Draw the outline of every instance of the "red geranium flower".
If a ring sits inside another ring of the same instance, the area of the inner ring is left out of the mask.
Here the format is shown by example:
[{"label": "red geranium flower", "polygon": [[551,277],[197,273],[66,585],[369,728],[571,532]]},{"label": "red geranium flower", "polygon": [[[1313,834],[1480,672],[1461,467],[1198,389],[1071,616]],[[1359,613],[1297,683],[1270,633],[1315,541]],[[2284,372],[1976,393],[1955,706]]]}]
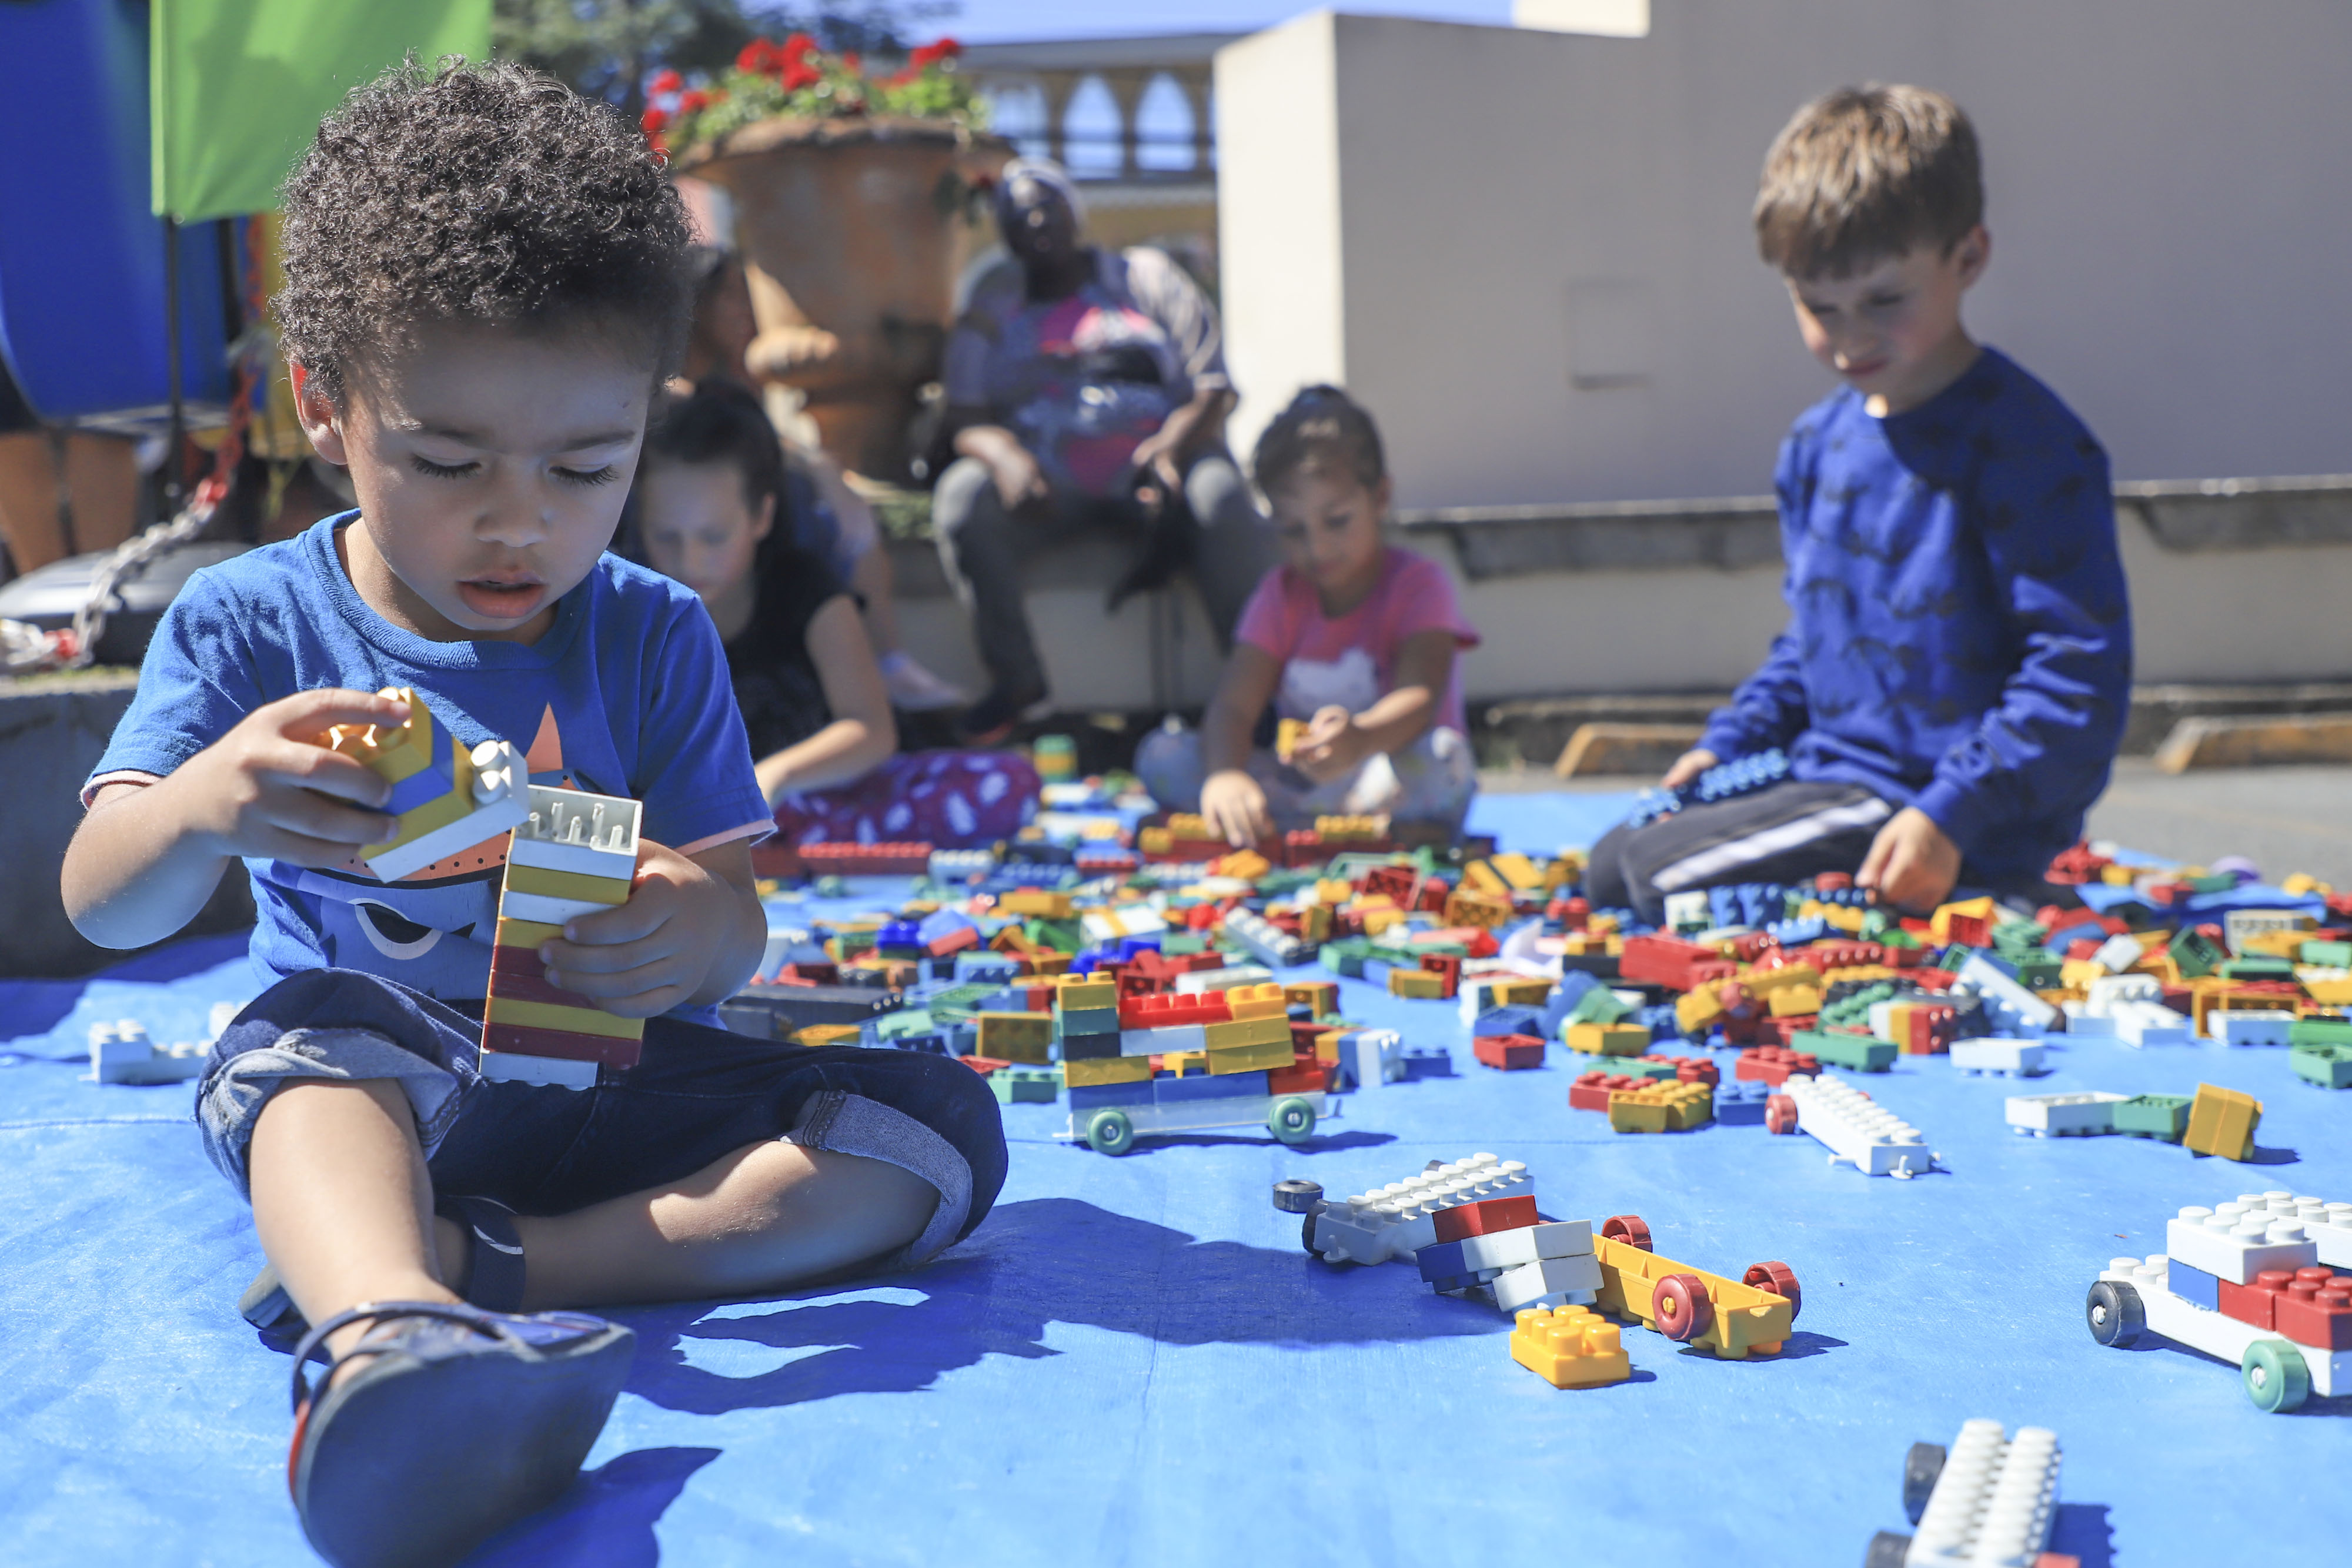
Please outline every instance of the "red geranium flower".
[{"label": "red geranium flower", "polygon": [[936,58],[947,58],[959,57],[962,48],[960,41],[951,37],[943,36],[932,45]]},{"label": "red geranium flower", "polygon": [[640,120],[642,130],[649,137],[655,137],[667,126],[671,118],[668,112],[657,107],[649,107],[643,111]]},{"label": "red geranium flower", "polygon": [[692,114],[705,109],[710,101],[707,94],[698,90],[685,92],[679,99],[677,107],[679,114]]},{"label": "red geranium flower", "polygon": [[815,40],[805,32],[795,32],[788,36],[782,46],[782,52],[786,60],[798,63],[808,55],[816,51]]},{"label": "red geranium flower", "polygon": [[844,68],[854,75],[862,70],[862,57],[856,51],[845,51],[841,57]]},{"label": "red geranium flower", "polygon": [[655,74],[648,85],[648,92],[655,95],[664,95],[678,91],[684,83],[679,72],[671,68],[666,68]]},{"label": "red geranium flower", "polygon": [[801,61],[795,61],[786,67],[781,78],[781,85],[783,91],[789,94],[815,85],[823,79],[821,71]]},{"label": "red geranium flower", "polygon": [[737,57],[736,66],[739,70],[750,74],[766,74],[774,68],[780,52],[772,42],[765,38],[757,38],[745,45]]}]

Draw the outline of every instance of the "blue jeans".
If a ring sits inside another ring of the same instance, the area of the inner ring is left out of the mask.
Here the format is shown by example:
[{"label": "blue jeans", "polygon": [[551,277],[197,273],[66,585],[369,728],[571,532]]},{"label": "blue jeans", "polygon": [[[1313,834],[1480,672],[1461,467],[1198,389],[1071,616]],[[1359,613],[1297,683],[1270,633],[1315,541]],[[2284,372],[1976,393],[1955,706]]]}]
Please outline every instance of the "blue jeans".
[{"label": "blue jeans", "polygon": [[917,1264],[970,1233],[989,1210],[1004,1179],[1007,1159],[998,1103],[980,1076],[954,1058],[854,1047],[805,1048],[759,1041],[671,1018],[647,1019],[639,1065],[586,1091],[482,1079],[476,1071],[480,1024],[451,1006],[372,974],[327,968],[287,977],[247,1007],[216,1042],[198,1089],[197,1108],[209,1157],[242,1193],[250,1192],[247,1159],[253,1127],[271,1094],[294,1079],[395,1080],[412,1103],[436,1193],[492,1197],[526,1215],[555,1215],[679,1180],[749,1144],[774,1140],[887,1161],[919,1175],[939,1192],[939,1204],[922,1235],[883,1266]]}]

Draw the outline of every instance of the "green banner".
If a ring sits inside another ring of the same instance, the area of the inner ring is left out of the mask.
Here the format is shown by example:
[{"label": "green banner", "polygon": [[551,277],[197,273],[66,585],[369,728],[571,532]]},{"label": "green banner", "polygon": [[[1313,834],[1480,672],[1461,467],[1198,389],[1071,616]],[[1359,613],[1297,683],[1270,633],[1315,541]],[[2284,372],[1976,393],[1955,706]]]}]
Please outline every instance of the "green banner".
[{"label": "green banner", "polygon": [[275,209],[278,186],[322,119],[353,88],[414,51],[425,60],[454,53],[479,61],[490,54],[491,0],[152,0],[151,82],[153,211],[186,222]]}]

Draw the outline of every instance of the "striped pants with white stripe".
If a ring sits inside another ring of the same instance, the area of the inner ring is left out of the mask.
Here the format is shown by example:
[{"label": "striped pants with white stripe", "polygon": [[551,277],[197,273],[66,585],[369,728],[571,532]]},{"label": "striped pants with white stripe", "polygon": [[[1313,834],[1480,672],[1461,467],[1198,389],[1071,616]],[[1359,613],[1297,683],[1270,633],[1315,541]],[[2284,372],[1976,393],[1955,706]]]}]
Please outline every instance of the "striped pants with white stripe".
[{"label": "striped pants with white stripe", "polygon": [[1791,883],[1825,872],[1858,872],[1876,832],[1897,808],[1860,785],[1790,780],[1759,792],[1714,804],[1694,805],[1641,828],[1614,828],[1592,847],[1584,883],[1585,894],[1594,907],[1632,907],[1649,924],[1663,920],[1664,897],[1672,893],[1751,883]]}]

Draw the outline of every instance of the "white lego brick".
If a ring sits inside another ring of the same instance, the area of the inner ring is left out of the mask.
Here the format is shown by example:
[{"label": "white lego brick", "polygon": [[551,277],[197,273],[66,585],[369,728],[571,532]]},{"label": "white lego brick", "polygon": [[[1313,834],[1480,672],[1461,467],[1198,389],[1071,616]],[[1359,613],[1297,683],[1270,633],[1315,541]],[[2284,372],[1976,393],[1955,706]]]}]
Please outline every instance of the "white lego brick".
[{"label": "white lego brick", "polygon": [[[2147,1330],[2235,1366],[2242,1366],[2246,1351],[2257,1341],[2274,1340],[2286,1343],[2283,1337],[2231,1316],[2197,1306],[2169,1291],[2166,1284],[2168,1259],[2161,1253],[2143,1260],[2116,1258],[2099,1278],[2132,1288],[2140,1299]],[[2315,1346],[2294,1346],[2308,1370],[2313,1392],[2326,1398],[2352,1390],[2352,1351],[2322,1354]]]},{"label": "white lego brick", "polygon": [[476,747],[470,756],[473,770],[472,789],[477,809],[457,821],[367,860],[366,864],[383,882],[394,882],[446,857],[471,848],[525,821],[529,813],[525,783],[529,772],[521,754],[506,741],[488,741]]},{"label": "white lego brick", "polygon": [[1590,1254],[1538,1259],[1503,1271],[1488,1283],[1497,1307],[1507,1313],[1539,1302],[1588,1304],[1596,1298],[1603,1281],[1597,1258]]},{"label": "white lego brick", "polygon": [[1975,1074],[1990,1071],[2022,1076],[2037,1075],[2044,1071],[2045,1046],[2040,1042],[2007,1038],[1987,1037],[1954,1041],[1949,1048],[1950,1063],[1957,1070]]},{"label": "white lego brick", "polygon": [[2275,1218],[2298,1219],[2317,1249],[2317,1262],[2335,1268],[2352,1270],[2352,1203],[2330,1201],[2276,1190],[2258,1195],[2240,1195],[2235,1201],[2246,1211],[2263,1209]]},{"label": "white lego brick", "polygon": [[1531,1228],[1522,1227],[1463,1239],[1460,1244],[1465,1270],[1474,1273],[1496,1272],[1537,1260],[1538,1256]]},{"label": "white lego brick", "polygon": [[1153,1029],[1123,1029],[1120,1032],[1120,1055],[1129,1057],[1147,1056],[1205,1051],[1205,1027],[1199,1025],[1182,1025]]},{"label": "white lego brick", "polygon": [[2085,1003],[2070,1000],[2060,1005],[2068,1036],[2079,1039],[2116,1039],[2117,1033],[2115,1019],[2105,1011],[2092,1012]]},{"label": "white lego brick", "polygon": [[1384,1030],[1360,1030],[1341,1037],[1340,1049],[1360,1090],[1402,1080],[1405,1071],[1402,1037],[1395,1031]]},{"label": "white lego brick", "polygon": [[[2113,974],[2094,979],[2086,989],[2086,998],[2080,1006],[2083,1012],[2095,1016],[2108,1016],[2116,1003],[2133,1000],[2160,1002],[2162,992],[2161,983],[2156,976],[2146,974]],[[2075,1013],[2075,1004],[2069,1004],[2067,1009],[2071,1017]]]},{"label": "white lego brick", "polygon": [[1530,1228],[1538,1259],[1559,1259],[1591,1254],[1594,1250],[1590,1222],[1581,1220],[1543,1222]]},{"label": "white lego brick", "polygon": [[927,864],[928,879],[937,883],[962,882],[989,872],[995,863],[995,855],[988,850],[934,850]]},{"label": "white lego brick", "polygon": [[1965,1422],[1948,1454],[1905,1558],[1906,1568],[2021,1568],[2043,1550],[2054,1518],[2060,1452],[2056,1436],[2045,1427],[2021,1427],[2011,1439],[1998,1421],[1977,1419]]},{"label": "white lego brick", "polygon": [[484,1080],[557,1086],[573,1090],[593,1088],[598,1079],[599,1063],[504,1051],[482,1051],[479,1058],[479,1072]]},{"label": "white lego brick", "polygon": [[616,906],[603,904],[508,889],[501,894],[499,910],[501,917],[542,923],[559,925],[575,917],[601,913]]},{"label": "white lego brick", "polygon": [[2226,944],[2232,955],[2244,954],[2246,941],[2252,936],[2278,932],[2297,931],[2310,928],[2313,923],[2310,917],[2291,910],[2235,909],[2225,912],[2223,922]]},{"label": "white lego brick", "polygon": [[1702,890],[1668,894],[1664,904],[1664,924],[1670,929],[1678,931],[1688,928],[1702,928],[1712,924],[1711,900],[1707,892]]},{"label": "white lego brick", "polygon": [[643,808],[637,800],[534,784],[529,788],[526,818],[515,827],[507,855],[510,863],[593,876],[625,880],[635,876]]},{"label": "white lego brick", "polygon": [[1938,1155],[1926,1147],[1922,1134],[1849,1084],[1824,1073],[1816,1078],[1790,1077],[1781,1090],[1797,1103],[1800,1128],[1829,1148],[1831,1163],[1851,1163],[1864,1176],[1890,1176],[1904,1179],[1935,1169]]},{"label": "white lego brick", "polygon": [[2158,1003],[2134,999],[2114,1003],[2109,1017],[2117,1039],[2134,1047],[2190,1043],[2194,1038],[2191,1019]]},{"label": "white lego brick", "polygon": [[2317,1264],[2317,1244],[2309,1238],[2302,1220],[2271,1213],[2266,1207],[2251,1207],[2236,1203],[2223,1203],[2210,1209],[2198,1206],[2185,1207],[2166,1226],[2167,1254],[2173,1259],[2238,1285],[2249,1284],[2263,1270],[2294,1270]]},{"label": "white lego brick", "polygon": [[2235,1047],[2284,1047],[2290,1044],[2290,1030],[2296,1016],[2292,1011],[2263,1009],[2217,1009],[2208,1014],[2208,1028],[2211,1037],[2224,1045]]},{"label": "white lego brick", "polygon": [[1434,1214],[1441,1209],[1491,1197],[1532,1195],[1534,1186],[1524,1164],[1482,1153],[1347,1198],[1326,1208],[1317,1218],[1313,1249],[1331,1262],[1375,1263],[1393,1260],[1411,1260],[1419,1249],[1434,1242]]},{"label": "white lego brick", "polygon": [[2004,1101],[2004,1117],[2012,1130],[2020,1134],[2041,1136],[2091,1135],[2113,1132],[2113,1105],[2132,1097],[2108,1092],[2085,1092],[2032,1096],[2011,1096]]},{"label": "white lego brick", "polygon": [[1180,995],[1199,995],[1225,990],[1237,986],[1267,983],[1275,978],[1270,970],[1261,966],[1235,966],[1216,970],[1190,972],[1176,977],[1175,992]]},{"label": "white lego brick", "polygon": [[1253,911],[1238,907],[1226,913],[1223,924],[1225,936],[1243,946],[1265,965],[1286,967],[1308,961],[1308,946]]},{"label": "white lego brick", "polygon": [[88,1040],[91,1071],[86,1081],[108,1083],[147,1085],[184,1082],[202,1074],[207,1058],[209,1041],[160,1046],[152,1041],[143,1025],[133,1019],[90,1025]]},{"label": "white lego brick", "polygon": [[2013,977],[2000,970],[1981,954],[1972,953],[1964,962],[1957,977],[1968,983],[1983,1001],[1988,1014],[2011,1027],[2011,1032],[2036,1036],[2052,1027],[2059,1016],[2057,1009],[2019,984]]},{"label": "white lego brick", "polygon": [[1132,903],[1110,908],[1087,910],[1081,916],[1082,929],[1088,941],[1100,944],[1115,942],[1122,937],[1136,937],[1162,934],[1167,928],[1165,918],[1146,904]]},{"label": "white lego brick", "polygon": [[2140,941],[2128,935],[2117,934],[2103,944],[2092,956],[2093,960],[2102,965],[2115,976],[2123,976],[2140,961],[2143,950]]}]

